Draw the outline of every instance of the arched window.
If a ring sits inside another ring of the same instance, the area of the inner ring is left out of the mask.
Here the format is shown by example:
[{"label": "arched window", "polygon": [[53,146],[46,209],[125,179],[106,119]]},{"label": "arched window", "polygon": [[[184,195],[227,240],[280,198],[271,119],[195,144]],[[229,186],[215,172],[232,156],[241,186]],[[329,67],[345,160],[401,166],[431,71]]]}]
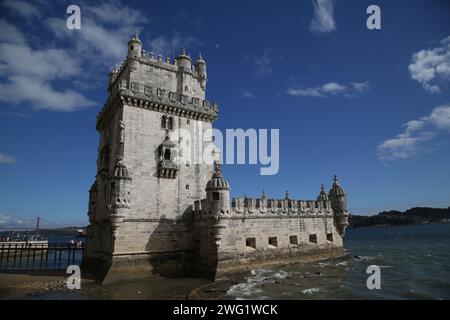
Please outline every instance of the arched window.
[{"label": "arched window", "polygon": [[166,118],[166,116],[162,116],[161,118],[161,122],[160,126],[161,124],[161,129],[166,129],[166,121],[167,123]]},{"label": "arched window", "polygon": [[166,160],[170,160],[171,158],[171,153],[170,149],[166,149],[164,153],[164,159]]},{"label": "arched window", "polygon": [[173,130],[173,118],[171,117],[169,117],[167,123],[167,129],[172,130]]}]

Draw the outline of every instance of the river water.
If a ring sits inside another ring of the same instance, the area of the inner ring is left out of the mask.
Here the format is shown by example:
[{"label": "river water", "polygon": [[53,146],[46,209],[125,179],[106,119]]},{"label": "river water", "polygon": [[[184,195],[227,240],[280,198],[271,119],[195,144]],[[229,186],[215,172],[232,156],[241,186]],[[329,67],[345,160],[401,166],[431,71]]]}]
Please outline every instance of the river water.
[{"label": "river water", "polygon": [[[348,257],[335,260],[277,268],[255,268],[228,289],[225,299],[450,299],[450,224],[436,224],[432,225],[418,225],[348,229],[344,239],[344,244],[349,253]],[[185,299],[191,290],[209,282],[199,279],[162,279],[158,280],[147,280],[107,285],[92,283],[84,284],[81,290],[67,290],[38,294],[32,298],[39,299],[164,299],[168,298]],[[369,265],[378,265],[381,271],[381,289],[368,290],[366,283],[369,276],[366,272]]]},{"label": "river water", "polygon": [[[239,299],[450,299],[450,224],[435,224],[431,225],[415,225],[348,229],[344,239],[345,246],[348,250],[349,257],[337,260],[309,264],[301,266],[293,266],[271,269],[257,269],[251,270],[251,274],[241,282],[231,287],[227,292],[228,298]],[[366,272],[369,265],[376,265],[380,266],[381,284],[381,289],[368,290],[366,282],[369,276]]]}]

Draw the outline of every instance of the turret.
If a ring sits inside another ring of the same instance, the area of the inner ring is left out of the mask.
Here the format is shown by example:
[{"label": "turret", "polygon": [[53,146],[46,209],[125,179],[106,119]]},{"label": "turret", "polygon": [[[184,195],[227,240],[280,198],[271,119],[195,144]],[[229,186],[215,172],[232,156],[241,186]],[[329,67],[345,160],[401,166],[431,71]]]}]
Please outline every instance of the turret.
[{"label": "turret", "polygon": [[200,52],[198,59],[195,64],[195,70],[197,71],[197,75],[201,85],[202,89],[205,89],[206,87],[207,80],[206,63],[203,59]]},{"label": "turret", "polygon": [[338,181],[336,174],[333,179],[333,184],[328,196],[331,202],[333,210],[336,212],[346,212],[347,210],[347,204],[346,195],[343,189],[340,185]]},{"label": "turret", "polygon": [[111,213],[110,217],[113,235],[115,239],[118,234],[118,229],[123,219],[128,211],[131,207],[130,197],[130,193],[131,179],[129,175],[126,167],[123,163],[119,157],[114,167],[113,175],[111,177],[111,194],[110,203]]},{"label": "turret", "polygon": [[331,202],[332,208],[334,212],[334,217],[337,229],[340,235],[343,236],[346,228],[348,224],[348,220],[349,214],[347,211],[347,202],[346,195],[343,189],[340,185],[335,174],[333,184],[331,189],[330,189],[328,197]]},{"label": "turret", "polygon": [[94,223],[95,222],[96,214],[97,194],[97,181],[94,181],[89,191],[89,196],[88,215],[90,223]]},{"label": "turret", "polygon": [[329,199],[327,192],[326,193],[325,188],[323,184],[321,186],[321,190],[319,196],[317,197],[317,201],[328,201]]},{"label": "turret", "polygon": [[111,87],[117,77],[118,73],[118,72],[117,68],[114,68],[109,74],[108,78],[109,80],[109,89],[111,89]]},{"label": "turret", "polygon": [[134,35],[128,42],[128,53],[127,57],[130,58],[137,58],[141,57],[142,53],[142,43],[138,36],[138,34],[136,31]]},{"label": "turret", "polygon": [[188,54],[187,56],[186,49],[184,48],[182,48],[180,53],[175,59],[180,70],[183,71],[191,72],[192,70],[192,60]]},{"label": "turret", "polygon": [[212,178],[207,182],[206,189],[206,195],[208,211],[213,214],[217,215],[220,213],[229,213],[229,192],[230,188],[228,183],[222,175],[221,170],[221,166],[218,162],[214,162],[214,172]]}]

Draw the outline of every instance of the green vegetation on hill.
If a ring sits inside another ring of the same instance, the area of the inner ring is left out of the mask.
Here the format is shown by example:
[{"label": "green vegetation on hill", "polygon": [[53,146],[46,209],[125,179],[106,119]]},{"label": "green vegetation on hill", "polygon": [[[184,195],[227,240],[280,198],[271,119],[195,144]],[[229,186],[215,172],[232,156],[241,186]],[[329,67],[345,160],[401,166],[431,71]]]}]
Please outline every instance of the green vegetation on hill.
[{"label": "green vegetation on hill", "polygon": [[394,211],[385,211],[372,216],[351,215],[349,221],[350,227],[380,226],[393,225],[420,224],[439,223],[450,222],[450,207],[444,208],[414,207],[403,212],[392,210]]}]

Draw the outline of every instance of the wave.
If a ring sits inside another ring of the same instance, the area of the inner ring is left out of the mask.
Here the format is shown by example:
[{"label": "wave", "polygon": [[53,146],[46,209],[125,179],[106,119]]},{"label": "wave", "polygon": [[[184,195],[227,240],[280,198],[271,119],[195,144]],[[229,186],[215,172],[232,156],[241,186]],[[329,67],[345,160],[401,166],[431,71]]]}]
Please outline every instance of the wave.
[{"label": "wave", "polygon": [[320,288],[314,287],[315,288],[311,288],[302,290],[302,293],[305,294],[312,294],[320,291]]},{"label": "wave", "polygon": [[260,287],[267,283],[279,283],[279,280],[288,278],[290,275],[289,273],[283,270],[279,270],[275,272],[269,269],[258,268],[250,270],[250,276],[245,278],[246,281],[241,283],[236,284],[230,287],[226,294],[237,299],[248,298],[250,297],[260,299],[267,299],[267,296],[256,297],[254,296],[264,291],[258,287]]}]

